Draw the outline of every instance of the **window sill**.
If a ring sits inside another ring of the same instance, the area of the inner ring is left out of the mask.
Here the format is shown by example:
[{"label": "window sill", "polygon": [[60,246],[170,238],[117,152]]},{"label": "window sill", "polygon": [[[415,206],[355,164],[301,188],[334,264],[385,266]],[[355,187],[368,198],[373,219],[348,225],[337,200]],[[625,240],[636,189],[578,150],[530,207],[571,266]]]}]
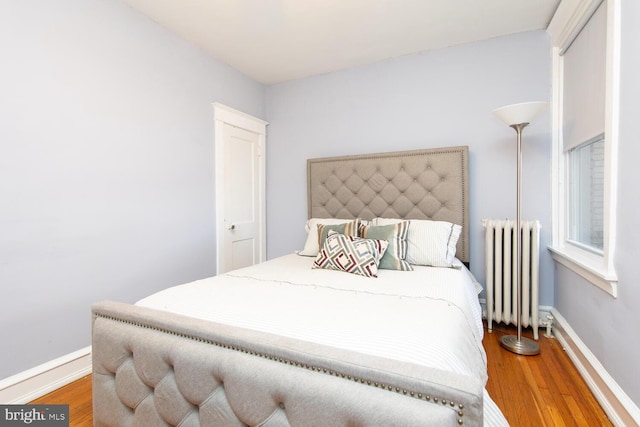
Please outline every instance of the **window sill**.
[{"label": "window sill", "polygon": [[612,297],[617,298],[617,276],[614,270],[606,268],[602,259],[596,260],[591,256],[586,256],[577,251],[564,248],[552,247],[548,247],[553,259],[585,279],[600,289],[611,295]]}]

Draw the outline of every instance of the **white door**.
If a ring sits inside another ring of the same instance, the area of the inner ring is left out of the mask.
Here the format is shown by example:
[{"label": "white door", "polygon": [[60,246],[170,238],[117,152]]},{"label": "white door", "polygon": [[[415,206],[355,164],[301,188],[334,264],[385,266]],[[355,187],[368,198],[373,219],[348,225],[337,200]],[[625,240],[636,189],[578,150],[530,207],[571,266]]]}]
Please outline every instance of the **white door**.
[{"label": "white door", "polygon": [[224,179],[224,223],[225,227],[224,242],[224,255],[225,264],[222,270],[227,271],[255,264],[260,261],[260,225],[259,221],[260,211],[259,206],[260,200],[259,193],[260,181],[260,151],[258,135],[249,131],[225,123],[224,138],[225,164]]},{"label": "white door", "polygon": [[263,262],[266,258],[265,225],[265,169],[264,148],[266,123],[260,120],[219,104],[214,104],[216,124],[216,153],[217,253],[217,274]]}]

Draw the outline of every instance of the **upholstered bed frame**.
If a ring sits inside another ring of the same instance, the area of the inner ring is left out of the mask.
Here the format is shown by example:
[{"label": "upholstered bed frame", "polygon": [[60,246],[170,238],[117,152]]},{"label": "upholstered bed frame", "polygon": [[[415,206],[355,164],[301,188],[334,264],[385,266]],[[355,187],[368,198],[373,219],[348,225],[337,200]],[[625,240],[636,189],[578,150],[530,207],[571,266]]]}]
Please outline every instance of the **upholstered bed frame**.
[{"label": "upholstered bed frame", "polygon": [[314,159],[307,160],[308,204],[308,218],[360,218],[369,220],[377,217],[411,219],[440,220],[462,225],[462,232],[457,245],[456,256],[465,263],[469,264],[469,221],[468,146],[442,148]]},{"label": "upholstered bed frame", "polygon": [[[386,359],[210,322],[133,305],[106,301],[93,305],[93,417],[96,426],[120,426],[133,425],[228,426],[349,425],[353,426],[404,425],[428,426],[483,425],[483,384],[471,378],[407,363],[394,362]],[[309,160],[309,217],[374,217],[429,218],[462,224],[463,231],[458,248],[458,258],[469,262],[468,217],[467,147],[454,147],[441,149]]]}]

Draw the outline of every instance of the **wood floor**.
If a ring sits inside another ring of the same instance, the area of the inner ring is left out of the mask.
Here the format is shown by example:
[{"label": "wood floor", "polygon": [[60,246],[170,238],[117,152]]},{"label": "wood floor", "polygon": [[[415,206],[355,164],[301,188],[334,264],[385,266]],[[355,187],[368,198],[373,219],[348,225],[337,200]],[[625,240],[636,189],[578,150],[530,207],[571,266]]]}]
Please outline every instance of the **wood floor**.
[{"label": "wood floor", "polygon": [[92,388],[91,375],[88,375],[34,401],[29,403],[36,404],[69,404],[69,427],[78,426],[93,426],[92,407],[92,399],[91,401]]},{"label": "wood floor", "polygon": [[[502,349],[499,342],[501,335],[516,333],[513,328],[494,325],[494,332],[485,334],[483,343],[487,353],[489,378],[487,390],[513,427],[541,426],[611,426],[611,424],[557,340],[545,338],[541,329],[540,340],[541,354],[537,356],[519,356]],[[33,402],[39,404],[70,404],[70,426],[92,426],[91,376],[87,376]],[[524,331],[523,336],[531,336],[530,332]]]},{"label": "wood floor", "polygon": [[[500,346],[500,338],[505,334],[516,334],[515,328],[494,324],[493,333],[487,333],[486,328],[483,343],[487,353],[489,378],[486,389],[491,397],[501,409],[511,426],[523,427],[530,426],[611,426],[611,423],[571,361],[557,340],[544,337],[544,329],[540,330],[539,344],[541,349],[540,356],[522,356],[511,353]],[[532,338],[531,330],[523,330],[523,336]]]}]

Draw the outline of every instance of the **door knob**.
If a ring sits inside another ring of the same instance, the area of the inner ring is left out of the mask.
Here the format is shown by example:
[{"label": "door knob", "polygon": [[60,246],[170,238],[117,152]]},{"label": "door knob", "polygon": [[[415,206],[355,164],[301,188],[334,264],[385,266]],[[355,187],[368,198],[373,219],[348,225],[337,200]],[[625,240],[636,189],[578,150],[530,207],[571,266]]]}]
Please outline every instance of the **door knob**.
[{"label": "door knob", "polygon": [[232,224],[227,226],[228,230],[234,230],[235,228],[235,224]]}]

